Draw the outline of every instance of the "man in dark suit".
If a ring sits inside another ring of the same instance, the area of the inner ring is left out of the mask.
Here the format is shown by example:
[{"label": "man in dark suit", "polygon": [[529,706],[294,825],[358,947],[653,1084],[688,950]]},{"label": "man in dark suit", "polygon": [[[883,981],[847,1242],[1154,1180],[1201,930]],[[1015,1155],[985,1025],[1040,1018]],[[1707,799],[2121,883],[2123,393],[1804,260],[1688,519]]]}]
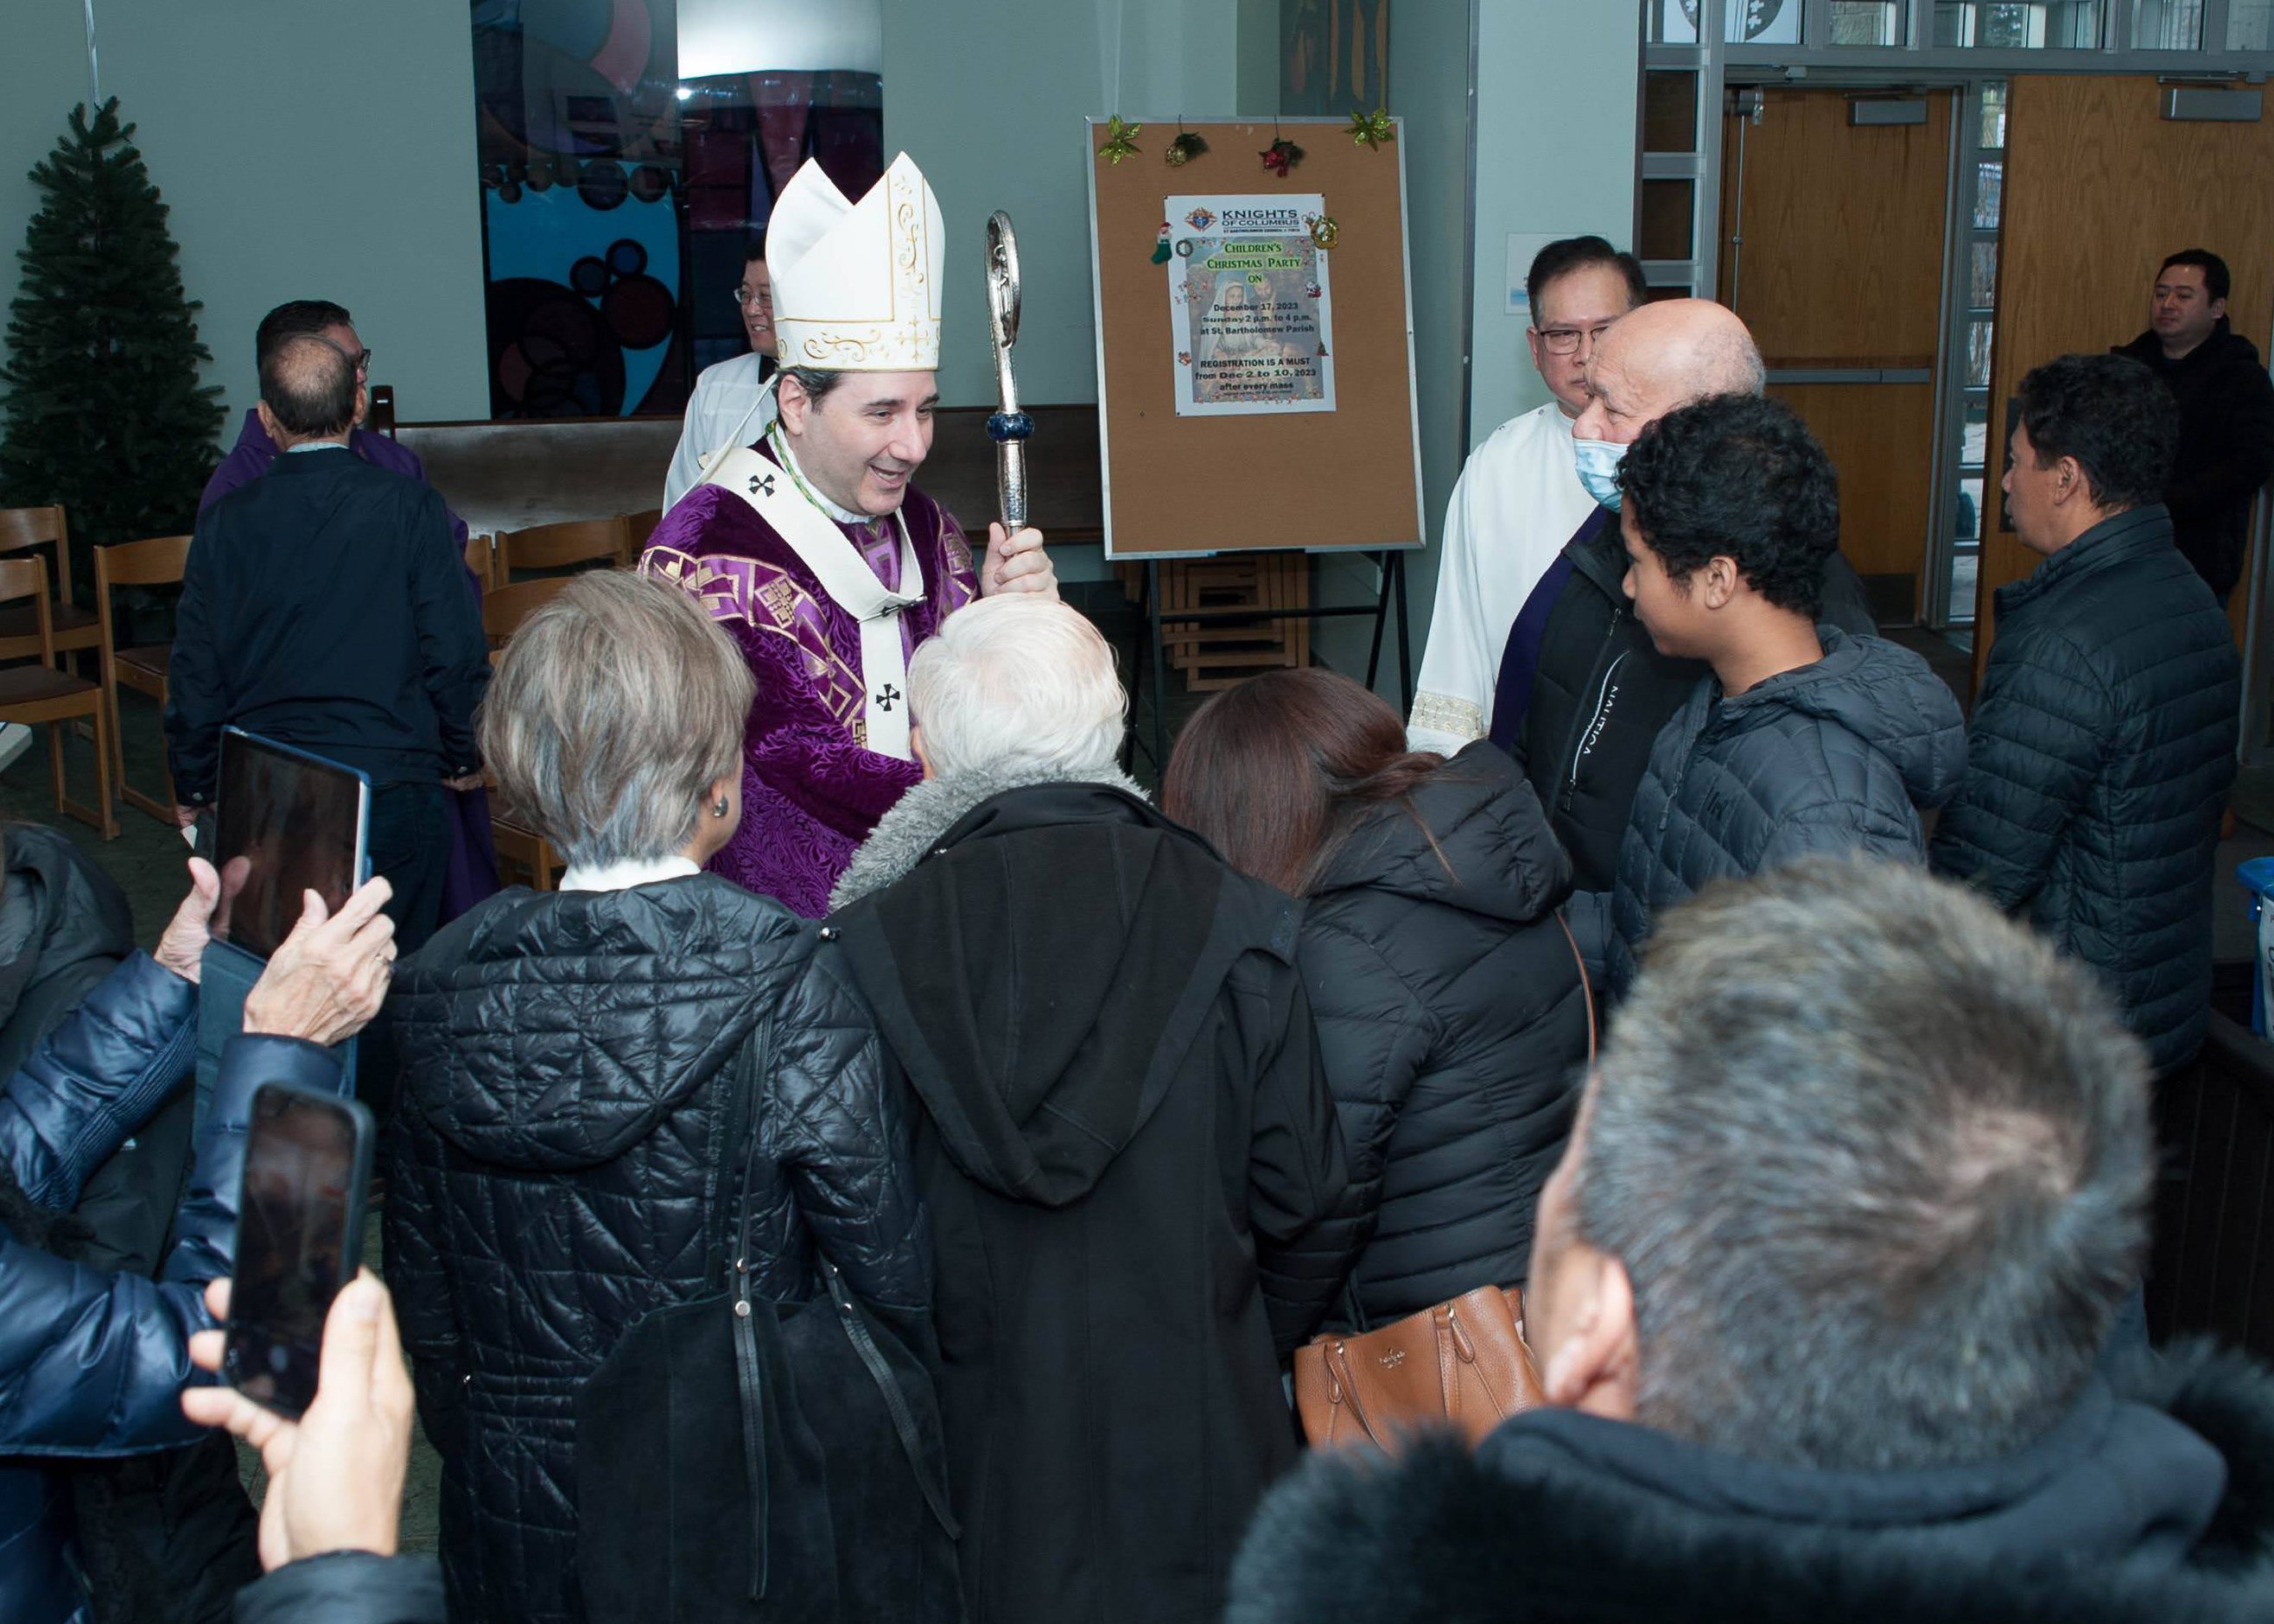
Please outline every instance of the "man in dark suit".
[{"label": "man in dark suit", "polygon": [[221,729],[230,723],[365,771],[373,786],[369,849],[374,871],[391,880],[397,943],[412,951],[433,930],[448,847],[443,787],[471,788],[480,782],[472,715],[490,677],[486,641],[441,498],[430,486],[363,461],[347,444],[365,402],[351,357],[320,336],[288,338],[262,360],[258,417],[282,451],[266,474],[222,498],[200,515],[185,574],[169,675],[168,754],[184,826],[215,796]]}]

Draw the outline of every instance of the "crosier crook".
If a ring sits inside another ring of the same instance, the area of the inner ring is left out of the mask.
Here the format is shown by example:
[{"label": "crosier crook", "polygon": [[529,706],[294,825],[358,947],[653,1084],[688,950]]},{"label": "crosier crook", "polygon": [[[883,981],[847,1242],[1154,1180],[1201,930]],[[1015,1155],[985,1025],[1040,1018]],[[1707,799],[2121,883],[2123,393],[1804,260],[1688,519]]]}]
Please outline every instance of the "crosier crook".
[{"label": "crosier crook", "polygon": [[1008,214],[998,210],[989,217],[986,237],[986,276],[992,340],[998,376],[999,410],[989,417],[987,429],[998,449],[998,508],[1006,538],[1027,526],[1027,496],[1024,443],[1033,432],[1032,418],[1020,409],[1011,357],[1019,325],[1020,300],[1019,264],[1014,231]]}]

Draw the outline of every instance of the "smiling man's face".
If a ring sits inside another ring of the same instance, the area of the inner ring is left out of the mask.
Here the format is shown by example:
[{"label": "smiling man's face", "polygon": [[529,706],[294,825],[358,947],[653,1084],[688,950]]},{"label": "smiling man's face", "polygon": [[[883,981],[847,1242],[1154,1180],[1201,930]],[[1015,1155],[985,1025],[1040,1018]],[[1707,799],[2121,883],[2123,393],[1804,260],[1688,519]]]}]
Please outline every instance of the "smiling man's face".
[{"label": "smiling man's face", "polygon": [[809,397],[792,375],[785,374],[779,395],[782,425],[805,477],[837,505],[877,518],[899,509],[915,472],[930,453],[937,397],[935,372],[849,372],[818,402]]}]

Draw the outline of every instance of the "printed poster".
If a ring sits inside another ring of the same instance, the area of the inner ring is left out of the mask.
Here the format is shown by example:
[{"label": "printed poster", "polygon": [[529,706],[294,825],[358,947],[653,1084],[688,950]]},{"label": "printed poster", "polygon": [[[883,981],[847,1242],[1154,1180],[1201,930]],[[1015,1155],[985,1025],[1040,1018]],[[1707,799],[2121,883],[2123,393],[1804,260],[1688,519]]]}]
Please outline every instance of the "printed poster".
[{"label": "printed poster", "polygon": [[1331,412],[1336,409],[1329,258],[1312,237],[1312,227],[1326,214],[1322,194],[1184,196],[1167,198],[1164,210],[1177,414],[1181,415],[1247,415],[1288,412]]}]

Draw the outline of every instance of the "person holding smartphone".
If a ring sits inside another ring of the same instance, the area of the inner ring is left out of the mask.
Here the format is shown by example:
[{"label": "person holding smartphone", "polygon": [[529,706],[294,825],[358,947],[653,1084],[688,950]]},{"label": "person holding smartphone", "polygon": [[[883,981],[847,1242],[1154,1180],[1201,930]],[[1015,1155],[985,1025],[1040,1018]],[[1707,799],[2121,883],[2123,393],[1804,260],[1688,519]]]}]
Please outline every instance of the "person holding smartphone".
[{"label": "person holding smartphone", "polygon": [[[260,1517],[260,1550],[267,1576],[238,1593],[237,1624],[303,1624],[318,1617],[331,1624],[446,1624],[440,1568],[433,1558],[398,1556],[397,1546],[414,1410],[413,1392],[388,1291],[367,1270],[335,1297],[324,1322],[318,1386],[313,1401],[296,1422],[227,1387],[198,1386],[182,1392],[181,1407],[191,1421],[223,1429],[260,1452],[269,1480]],[[223,1370],[223,1334],[202,1331],[190,1338],[190,1357],[200,1370]],[[233,1282],[215,1280],[206,1288],[206,1307],[217,1320],[230,1317]]]},{"label": "person holding smartphone", "polygon": [[[200,964],[220,884],[211,865],[192,859],[192,888],[150,955],[136,951],[99,984],[0,1088],[0,1457],[90,1457],[134,1453],[192,1441],[199,1434],[181,1414],[175,1396],[190,1372],[187,1337],[211,1326],[200,1295],[203,1282],[230,1272],[243,1127],[255,1086],[275,1079],[337,1092],[340,1073],[324,1048],[358,1032],[379,1010],[395,957],[385,880],[362,886],[334,917],[311,895],[301,920],[245,1000],[245,1034],[231,1042],[161,1277],[88,1269],[49,1251],[88,1174],[187,1079],[194,1054]],[[13,1624],[62,1624],[79,1616],[87,1599],[63,1502],[45,1470],[18,1460],[0,1469],[0,1616]]]}]

